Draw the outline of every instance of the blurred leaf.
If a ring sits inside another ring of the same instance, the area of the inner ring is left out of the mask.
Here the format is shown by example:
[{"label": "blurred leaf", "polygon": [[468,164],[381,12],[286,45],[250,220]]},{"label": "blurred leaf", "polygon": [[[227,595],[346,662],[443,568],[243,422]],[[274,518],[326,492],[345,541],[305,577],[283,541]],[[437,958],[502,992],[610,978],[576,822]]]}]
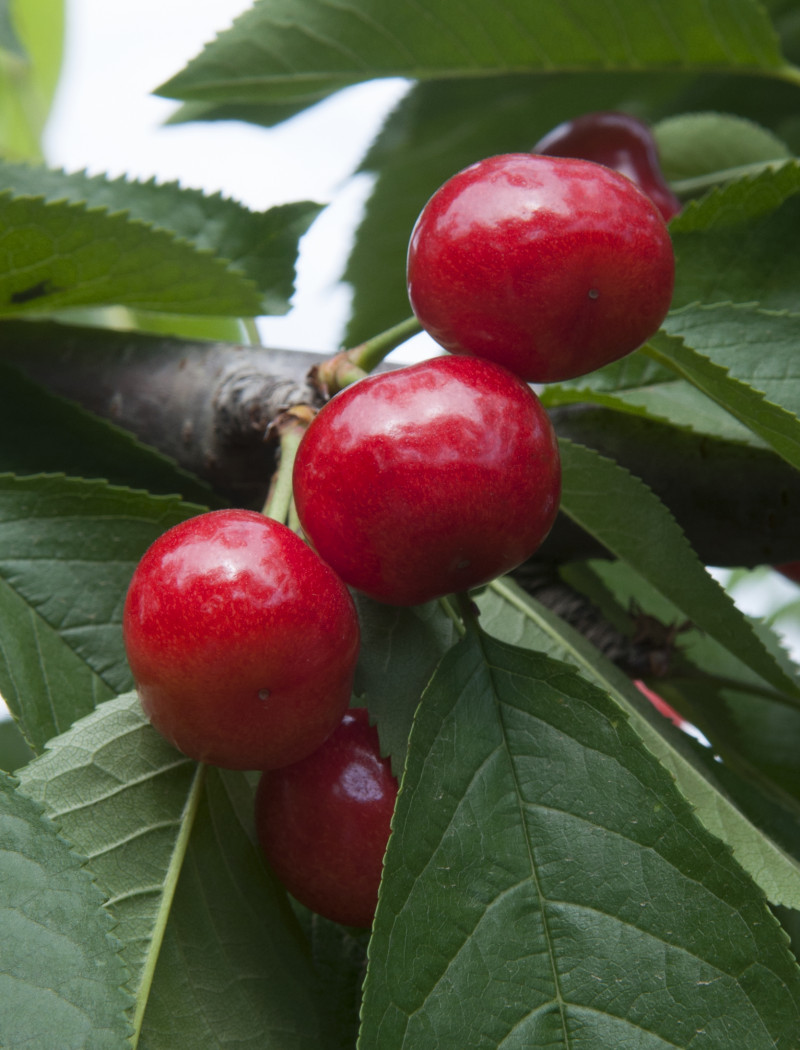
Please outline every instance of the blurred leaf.
[{"label": "blurred leaf", "polygon": [[64,201],[47,203],[40,198],[17,196],[6,190],[0,197],[0,316],[14,316],[78,306],[121,304],[159,311],[253,316],[261,312],[261,299],[253,283],[208,252],[200,252],[187,242],[119,213],[113,214]]},{"label": "blurred leaf", "polygon": [[775,32],[764,10],[750,0],[720,0],[712,12],[686,0],[660,6],[655,16],[635,0],[611,0],[600,9],[590,0],[576,0],[567,8],[557,0],[544,0],[533,7],[524,0],[510,0],[501,8],[474,3],[456,8],[446,0],[429,0],[423,9],[406,2],[387,4],[378,0],[355,0],[348,8],[332,7],[318,0],[263,0],[246,11],[182,71],[158,89],[160,94],[175,98],[216,102],[291,103],[308,101],[346,85],[379,77],[398,76],[425,79],[458,76],[469,70],[475,75],[571,70],[711,69],[742,68],[791,77],[778,48]]},{"label": "blurred leaf", "polygon": [[129,687],[131,680],[122,642],[121,623],[124,598],[131,575],[144,550],[169,526],[203,509],[168,497],[155,497],[91,481],[54,476],[26,478],[0,477],[0,690],[33,749],[38,751],[47,740],[116,692]]},{"label": "blurred leaf", "polygon": [[800,696],[800,687],[772,659],[754,634],[748,621],[720,586],[707,572],[670,513],[642,482],[610,460],[582,446],[561,440],[563,477],[562,510],[614,554],[629,564],[680,609],[682,614],[777,689],[795,700]]},{"label": "blurred leaf", "polygon": [[318,1047],[320,1037],[314,1006],[315,977],[304,943],[283,892],[265,870],[251,838],[252,789],[244,775],[196,765],[169,746],[145,720],[135,695],[109,701],[63,736],[50,742],[46,753],[22,772],[21,789],[44,804],[64,835],[84,853],[118,923],[117,931],[131,974],[131,987],[137,998],[134,1020],[140,1047],[173,1049],[180,1045],[219,1050],[231,1043],[258,1050],[272,1037],[293,1048]]},{"label": "blurred leaf", "polygon": [[41,138],[57,85],[61,64],[64,30],[64,0],[3,0],[0,9],[2,16],[2,35],[0,42],[0,77],[0,155],[15,160],[38,160],[42,158]]},{"label": "blurred leaf", "polygon": [[146,489],[155,494],[178,494],[201,505],[218,506],[221,502],[209,487],[154,449],[139,442],[128,432],[43,389],[23,376],[18,370],[0,361],[0,472],[23,474],[63,472],[69,475],[104,479],[113,483]]},{"label": "blurred leaf", "polygon": [[102,897],[75,855],[35,804],[14,790],[13,781],[0,772],[0,911],[3,917],[3,947],[0,962],[0,1045],[10,1050],[125,1050],[129,1045],[129,1026],[124,1013],[129,1001],[123,987],[127,976],[111,933],[114,923],[102,907]]},{"label": "blurred leaf", "polygon": [[775,134],[752,121],[728,113],[693,113],[666,118],[652,128],[658,147],[662,170],[668,181],[685,179],[790,157],[792,153]]},{"label": "blurred leaf", "polygon": [[[142,182],[120,178],[111,180],[101,175],[90,177],[82,173],[68,174],[63,171],[23,165],[0,164],[0,186],[18,196],[42,198],[48,203],[63,202],[86,206],[91,214],[101,211],[111,218],[123,213],[130,222],[137,220],[192,245],[197,252],[214,256],[254,282],[262,295],[259,313],[286,313],[294,288],[294,271],[299,239],[322,209],[312,202],[295,202],[274,207],[262,212],[252,212],[240,204],[219,194],[207,195],[198,190],[183,188],[177,183],[157,184],[154,179]],[[208,314],[209,309],[199,309],[197,313]],[[167,301],[162,309],[171,308]]]},{"label": "blurred leaf", "polygon": [[453,619],[444,612],[439,601],[406,609],[379,603],[355,593],[361,629],[361,646],[354,687],[354,691],[364,699],[372,719],[377,722],[383,755],[391,755],[393,773],[399,777],[402,773],[410,729],[419,700],[442,655],[454,642],[456,635]]},{"label": "blurred leaf", "polygon": [[686,379],[736,417],[760,437],[791,465],[800,469],[800,424],[794,415],[782,408],[767,401],[757,390],[733,377],[724,366],[718,365],[680,340],[660,331],[649,342],[646,352],[663,364],[668,364],[676,374]]},{"label": "blurred leaf", "polygon": [[412,733],[406,775],[398,802],[370,953],[360,1045],[383,1050],[527,1045],[609,1047],[655,1044],[697,1048],[699,1037],[713,1050],[791,1050],[800,1022],[800,973],[760,893],[731,858],[728,849],[704,831],[667,773],[642,745],[615,704],[563,664],[474,633],[447,654],[426,694]]}]

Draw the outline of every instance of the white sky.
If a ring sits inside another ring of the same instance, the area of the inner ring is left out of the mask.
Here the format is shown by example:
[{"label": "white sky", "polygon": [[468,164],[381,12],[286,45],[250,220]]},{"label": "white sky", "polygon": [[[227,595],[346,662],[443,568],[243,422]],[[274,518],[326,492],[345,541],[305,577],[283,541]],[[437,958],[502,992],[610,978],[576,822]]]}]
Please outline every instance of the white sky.
[{"label": "white sky", "polygon": [[[44,141],[49,164],[69,169],[178,182],[188,186],[226,194],[257,210],[292,200],[309,199],[332,204],[303,241],[294,310],[287,317],[264,319],[258,326],[267,345],[324,351],[338,349],[349,305],[349,292],[336,284],[346,261],[351,233],[371,185],[365,176],[350,178],[386,113],[406,89],[402,81],[383,81],[355,87],[273,130],[229,122],[162,127],[178,104],[151,94],[251,4],[245,0],[67,0],[67,39],[62,81]],[[426,337],[417,337],[403,359],[430,355],[436,348]]]}]

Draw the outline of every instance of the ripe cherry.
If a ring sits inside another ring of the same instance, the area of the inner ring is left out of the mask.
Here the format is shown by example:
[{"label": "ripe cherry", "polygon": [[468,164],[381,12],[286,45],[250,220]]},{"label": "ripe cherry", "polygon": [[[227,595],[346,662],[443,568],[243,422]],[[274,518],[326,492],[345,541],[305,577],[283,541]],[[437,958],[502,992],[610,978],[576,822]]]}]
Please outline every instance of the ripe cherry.
[{"label": "ripe cherry", "polygon": [[549,418],[531,389],[505,369],[480,359],[443,356],[401,369],[368,377],[341,392],[321,410],[302,439],[294,467],[294,491],[299,518],[310,542],[346,583],[379,600],[396,605],[413,605],[480,585],[520,564],[540,545],[554,523],[560,496],[560,466],[557,441]]},{"label": "ripe cherry", "polygon": [[290,893],[313,912],[345,925],[368,927],[372,924],[398,786],[387,758],[381,758],[377,730],[370,725],[364,708],[347,711],[340,725],[318,750],[294,765],[263,773],[256,792],[255,815],[257,835],[267,861]]},{"label": "ripe cherry", "polygon": [[326,565],[290,528],[247,510],[220,510],[203,514],[174,526],[151,544],[134,572],[125,603],[123,625],[126,650],[143,709],[155,728],[191,758],[229,768],[264,769],[297,761],[319,746],[338,724],[348,706],[359,641],[358,621],[349,591]]},{"label": "ripe cherry", "polygon": [[800,561],[793,561],[775,565],[772,567],[794,583],[800,583]]},{"label": "ripe cherry", "polygon": [[657,331],[669,308],[674,282],[674,257],[668,230],[656,206],[628,178],[604,166],[585,160],[524,154],[508,154],[488,158],[460,172],[443,185],[426,204],[412,232],[407,261],[408,294],[415,315],[430,335],[450,352],[480,356],[505,366],[527,381],[555,382],[586,374],[635,350]]},{"label": "ripe cherry", "polygon": [[645,122],[624,112],[602,111],[585,114],[559,125],[542,138],[533,148],[533,153],[562,157],[581,158],[605,165],[629,177],[657,206],[666,222],[681,211],[681,202],[672,191],[662,175],[657,145],[650,128]]}]

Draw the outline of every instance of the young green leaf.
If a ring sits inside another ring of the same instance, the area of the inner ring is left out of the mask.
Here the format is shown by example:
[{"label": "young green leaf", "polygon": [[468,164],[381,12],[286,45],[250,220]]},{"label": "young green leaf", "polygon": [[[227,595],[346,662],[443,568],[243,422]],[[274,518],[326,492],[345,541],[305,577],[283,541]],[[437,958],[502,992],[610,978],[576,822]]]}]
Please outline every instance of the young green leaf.
[{"label": "young green leaf", "polygon": [[82,866],[81,859],[72,852],[36,804],[16,791],[12,780],[0,772],[0,912],[4,918],[0,964],[0,1044],[8,1050],[124,1050],[129,1047],[130,1026],[125,1012],[130,1002],[124,988],[127,975],[112,934],[114,924],[103,906],[103,897]]},{"label": "young green leaf", "polygon": [[243,773],[230,774],[195,764],[174,750],[149,726],[134,695],[110,700],[63,735],[51,741],[45,754],[20,772],[21,790],[44,805],[64,836],[88,857],[88,863],[118,923],[116,930],[131,975],[130,988],[136,1000],[132,1013],[140,1048],[172,1050],[177,1044],[219,1050],[234,1036],[242,1047],[260,1048],[271,1036],[301,1050],[319,1046],[320,1035],[313,1001],[315,976],[301,935],[282,891],[266,872],[252,840],[252,790]]},{"label": "young green leaf", "polygon": [[258,313],[286,313],[294,288],[294,274],[299,240],[321,209],[311,202],[294,202],[257,213],[232,200],[181,187],[176,183],[158,184],[153,180],[142,182],[121,178],[113,179],[44,168],[0,163],[0,186],[18,196],[39,197],[50,203],[58,201],[87,206],[93,214],[100,209],[109,216],[125,213],[129,221],[139,221],[189,243],[200,253],[208,253],[230,265],[255,283],[263,297]]},{"label": "young green leaf", "polygon": [[46,202],[40,197],[18,196],[7,190],[0,194],[0,316],[15,316],[80,306],[128,305],[144,310],[213,315],[255,316],[261,312],[261,298],[253,282],[220,259],[165,231],[126,216],[63,201]]},{"label": "young green leaf", "polygon": [[619,708],[565,665],[474,632],[446,656],[425,696],[413,729],[405,778],[398,802],[370,952],[360,1047],[396,1048],[533,1046],[564,1047],[707,1047],[711,1050],[791,1050],[800,1024],[800,972],[765,901],[722,844],[704,831],[667,773],[639,741]]},{"label": "young green leaf", "polygon": [[421,79],[520,72],[548,72],[558,68],[576,70],[703,69],[745,69],[791,77],[778,48],[775,32],[765,12],[750,0],[723,0],[711,11],[684,0],[659,6],[656,17],[635,0],[614,0],[600,8],[589,0],[577,0],[567,7],[558,0],[544,0],[533,7],[524,0],[509,0],[500,8],[473,3],[455,8],[446,0],[429,0],[423,10],[407,3],[387,4],[378,0],[357,0],[346,8],[332,7],[318,0],[284,0],[252,6],[183,70],[159,89],[160,95],[187,100],[287,103],[307,100],[356,82],[393,75]]},{"label": "young green leaf", "polygon": [[563,474],[562,510],[618,557],[630,564],[658,590],[668,597],[695,626],[709,634],[770,683],[796,700],[799,686],[775,663],[754,634],[747,620],[720,586],[707,572],[670,513],[644,484],[618,465],[582,446],[563,440],[561,446]]},{"label": "young green leaf", "polygon": [[93,481],[52,476],[19,478],[0,475],[0,690],[33,748],[40,751],[44,742],[116,692],[129,687],[131,679],[122,643],[121,620],[124,598],[131,575],[146,547],[169,526],[203,509],[169,497],[155,497]]}]

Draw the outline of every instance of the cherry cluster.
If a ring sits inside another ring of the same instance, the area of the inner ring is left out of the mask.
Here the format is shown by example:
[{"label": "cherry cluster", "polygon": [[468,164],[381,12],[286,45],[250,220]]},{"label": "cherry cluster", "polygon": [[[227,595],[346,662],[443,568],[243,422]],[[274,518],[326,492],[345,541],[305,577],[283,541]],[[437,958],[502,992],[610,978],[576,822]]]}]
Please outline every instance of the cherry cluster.
[{"label": "cherry cluster", "polygon": [[586,374],[633,351],[657,330],[671,302],[675,262],[665,221],[678,207],[652,161],[648,129],[622,114],[594,114],[557,129],[530,153],[492,156],[453,176],[428,201],[413,230],[408,251],[408,292],[418,321],[450,354],[362,379],[331,399],[311,422],[297,452],[292,489],[306,542],[285,525],[248,509],[209,511],[169,529],[148,549],[134,573],[124,608],[123,629],[127,655],[144,711],[156,729],[190,758],[228,768],[263,771],[256,797],[256,828],[266,858],[291,893],[311,909],[344,924],[371,925],[398,786],[364,709],[350,707],[359,643],[358,616],[349,588],[398,607],[415,605],[480,586],[524,562],[544,541],[558,513],[561,473],[556,434],[530,382],[555,382]]}]

